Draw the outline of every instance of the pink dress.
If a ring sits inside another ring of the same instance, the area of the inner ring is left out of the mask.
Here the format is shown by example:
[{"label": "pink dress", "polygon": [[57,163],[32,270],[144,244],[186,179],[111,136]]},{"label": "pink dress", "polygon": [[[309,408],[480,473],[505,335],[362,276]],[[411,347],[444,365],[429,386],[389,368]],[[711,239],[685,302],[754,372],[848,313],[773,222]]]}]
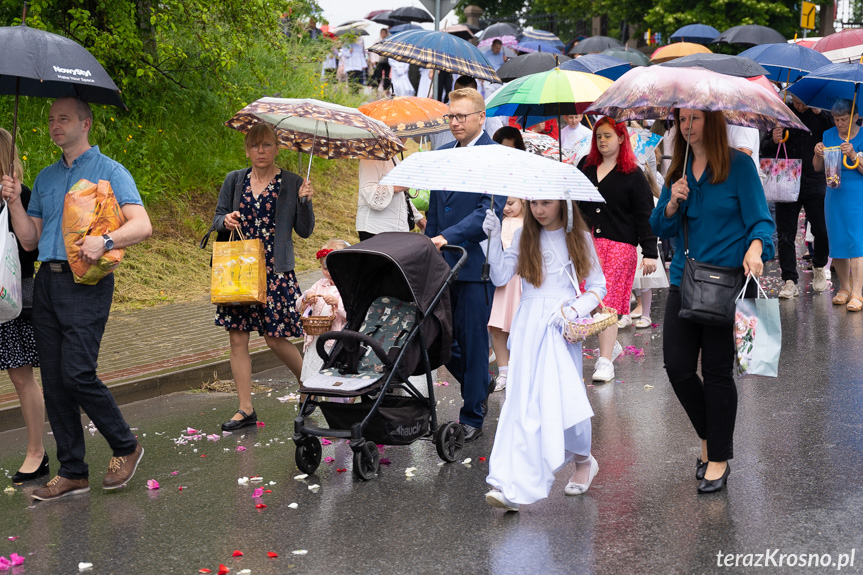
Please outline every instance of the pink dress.
[{"label": "pink dress", "polygon": [[[304,343],[304,358],[301,379],[304,381],[316,374],[320,369],[323,363],[315,348],[317,340],[317,336],[306,335]],[[338,290],[331,280],[322,278],[316,282],[303,294],[304,299],[308,294],[339,296]],[[323,298],[317,298],[310,311],[307,308],[303,310],[302,315],[326,316],[333,313],[332,308],[324,302]],[[331,330],[336,331],[343,329],[346,323],[346,313],[340,296]]]},{"label": "pink dress", "polygon": [[[509,333],[512,320],[519,305],[522,293],[521,278],[515,274],[512,279],[505,285],[496,288],[488,326],[498,328],[504,332]],[[504,217],[501,226],[501,239],[504,250],[510,247],[515,231],[523,226],[523,217]]]}]

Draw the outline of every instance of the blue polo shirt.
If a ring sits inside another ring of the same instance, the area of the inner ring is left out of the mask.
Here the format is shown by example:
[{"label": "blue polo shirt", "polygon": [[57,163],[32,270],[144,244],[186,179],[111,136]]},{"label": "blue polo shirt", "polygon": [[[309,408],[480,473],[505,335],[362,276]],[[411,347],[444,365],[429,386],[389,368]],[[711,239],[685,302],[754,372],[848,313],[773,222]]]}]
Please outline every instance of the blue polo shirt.
[{"label": "blue polo shirt", "polygon": [[127,169],[118,162],[100,153],[98,146],[93,146],[67,166],[62,158],[57,162],[44,168],[38,175],[34,183],[31,197],[27,212],[29,216],[42,219],[42,231],[38,244],[39,261],[67,260],[67,256],[62,231],[62,222],[65,195],[74,184],[83,179],[96,183],[100,180],[110,181],[113,191],[120,206],[131,204],[143,205],[133,178]]}]

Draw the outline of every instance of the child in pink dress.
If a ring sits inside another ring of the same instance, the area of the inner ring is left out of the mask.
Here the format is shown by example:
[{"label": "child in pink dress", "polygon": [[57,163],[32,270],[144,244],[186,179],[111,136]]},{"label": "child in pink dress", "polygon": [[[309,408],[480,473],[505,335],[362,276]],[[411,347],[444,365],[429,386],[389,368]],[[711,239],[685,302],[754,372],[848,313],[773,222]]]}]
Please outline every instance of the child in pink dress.
[{"label": "child in pink dress", "polygon": [[[303,316],[322,316],[335,315],[331,329],[335,331],[343,329],[346,323],[346,313],[337,288],[333,283],[326,264],[327,255],[332,251],[342,249],[349,246],[348,242],[341,240],[331,240],[324,245],[322,249],[317,252],[317,258],[320,263],[323,277],[312,285],[303,295],[299,305]],[[323,362],[316,350],[317,336],[306,334],[304,345],[304,357],[301,378],[303,382],[319,372]]]},{"label": "child in pink dress", "polygon": [[[506,388],[509,359],[509,351],[507,345],[511,323],[519,304],[521,297],[521,276],[515,275],[507,284],[496,288],[488,326],[492,336],[492,343],[498,366],[498,375],[494,391],[500,391]],[[525,210],[525,202],[519,198],[509,197],[503,210],[504,217],[501,226],[501,239],[504,250],[509,248],[516,230],[522,227]]]}]

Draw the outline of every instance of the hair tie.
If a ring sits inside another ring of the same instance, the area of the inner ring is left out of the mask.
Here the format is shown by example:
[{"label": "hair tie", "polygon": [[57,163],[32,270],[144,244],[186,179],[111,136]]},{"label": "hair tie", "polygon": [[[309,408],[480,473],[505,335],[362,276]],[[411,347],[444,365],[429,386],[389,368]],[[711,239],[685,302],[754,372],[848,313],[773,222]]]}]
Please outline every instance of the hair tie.
[{"label": "hair tie", "polygon": [[334,250],[324,248],[316,252],[316,259],[319,260],[325,257]]}]

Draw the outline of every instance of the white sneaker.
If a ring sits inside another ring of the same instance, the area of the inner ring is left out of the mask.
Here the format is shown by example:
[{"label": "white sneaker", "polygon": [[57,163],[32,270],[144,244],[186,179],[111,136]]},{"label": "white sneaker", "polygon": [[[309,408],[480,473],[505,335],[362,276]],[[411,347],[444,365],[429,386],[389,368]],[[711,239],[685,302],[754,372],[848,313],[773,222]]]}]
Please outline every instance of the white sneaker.
[{"label": "white sneaker", "polygon": [[496,378],[496,382],[494,392],[502,391],[506,388],[507,374],[501,374],[499,373]]},{"label": "white sneaker", "polygon": [[819,292],[824,292],[827,288],[827,279],[825,270],[822,266],[821,268],[813,268],[813,276],[812,287],[814,291]]},{"label": "white sneaker", "polygon": [[600,356],[596,363],[592,379],[594,381],[608,382],[614,379],[615,375],[614,367],[611,361]]},{"label": "white sneaker", "polygon": [[501,491],[492,490],[485,494],[486,503],[494,507],[501,508],[507,511],[518,512],[519,510],[519,504],[511,502],[505,498]]},{"label": "white sneaker", "polygon": [[623,353],[623,349],[620,343],[616,339],[613,349],[611,360],[611,362],[613,362]]},{"label": "white sneaker", "polygon": [[791,299],[799,295],[799,291],[795,283],[791,280],[786,280],[778,295],[779,298],[786,299]]}]

